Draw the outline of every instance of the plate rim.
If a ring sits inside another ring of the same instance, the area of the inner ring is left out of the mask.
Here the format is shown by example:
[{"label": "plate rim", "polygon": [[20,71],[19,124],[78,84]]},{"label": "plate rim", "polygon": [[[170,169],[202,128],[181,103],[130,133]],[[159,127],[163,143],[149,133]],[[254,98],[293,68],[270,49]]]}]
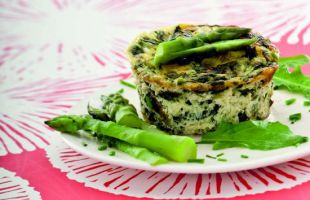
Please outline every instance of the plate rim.
[{"label": "plate rim", "polygon": [[[209,167],[208,165],[202,165],[198,163],[177,163],[173,162],[169,164],[169,163],[156,166],[152,166],[139,160],[134,161],[121,159],[115,156],[111,156],[103,154],[95,154],[91,151],[81,145],[76,144],[68,139],[68,135],[60,134],[65,143],[78,152],[91,158],[114,165],[130,168],[142,170],[163,172],[170,173],[202,174],[213,173],[220,173],[233,172],[254,169],[273,165],[283,163],[304,157],[310,154],[310,150],[307,151],[307,148],[304,148],[304,151],[296,153],[296,151],[291,151],[290,155],[286,154],[280,154],[277,156],[267,157],[263,159],[260,159],[259,164],[250,160],[240,163],[229,163],[227,166],[227,162],[222,165]],[[186,167],[180,167],[186,164]],[[172,166],[175,169],[171,170]],[[173,166],[170,165],[173,164]]]}]

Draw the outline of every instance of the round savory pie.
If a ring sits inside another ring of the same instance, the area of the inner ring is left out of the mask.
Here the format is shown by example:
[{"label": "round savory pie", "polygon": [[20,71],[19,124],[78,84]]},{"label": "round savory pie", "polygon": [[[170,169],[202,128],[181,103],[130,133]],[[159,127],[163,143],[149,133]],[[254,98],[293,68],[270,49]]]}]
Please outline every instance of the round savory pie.
[{"label": "round savory pie", "polygon": [[[215,31],[218,37],[199,45],[214,46],[223,44],[219,40],[223,40],[220,34],[226,34],[222,30],[234,27],[223,26],[197,25],[181,24],[179,25],[166,27],[153,31],[140,34],[132,43],[128,49],[128,55],[136,81],[138,92],[140,97],[142,113],[147,121],[172,134],[200,134],[213,129],[222,122],[236,123],[250,119],[264,119],[268,117],[272,103],[271,97],[273,90],[271,79],[278,66],[277,62],[279,55],[279,51],[270,41],[259,34],[248,31],[233,39],[256,39],[251,44],[218,51],[205,51],[187,54],[180,53],[180,49],[175,50],[179,56],[169,59],[162,63],[153,64],[160,44],[165,42],[183,40],[190,41],[202,34],[209,35]],[[169,50],[174,51],[172,46]]]}]

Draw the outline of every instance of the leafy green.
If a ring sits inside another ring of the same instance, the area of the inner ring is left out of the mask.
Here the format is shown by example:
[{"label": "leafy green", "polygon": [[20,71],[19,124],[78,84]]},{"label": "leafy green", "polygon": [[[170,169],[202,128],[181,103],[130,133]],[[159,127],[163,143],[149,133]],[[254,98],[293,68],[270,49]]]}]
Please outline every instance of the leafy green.
[{"label": "leafy green", "polygon": [[291,67],[297,66],[301,66],[309,63],[310,61],[309,57],[306,55],[296,55],[298,56],[286,57],[282,57],[279,59],[279,63],[280,67],[290,68]]},{"label": "leafy green", "polygon": [[307,141],[307,137],[302,136],[293,134],[289,127],[279,122],[275,122],[259,121],[249,120],[251,121],[245,121],[238,124],[222,123],[215,131],[203,134],[201,143],[213,143],[213,149],[216,150],[227,148],[236,147],[242,147],[251,149],[262,150],[269,150],[281,148],[289,146],[295,146],[299,144],[303,143]]},{"label": "leafy green", "polygon": [[[305,64],[310,63],[310,60],[308,56],[304,55],[298,55],[300,56],[288,57],[284,57],[279,59],[279,68],[273,77],[273,79],[275,86],[288,89],[289,91],[298,93],[303,94],[306,98],[310,99],[310,76],[307,76],[302,73],[301,69],[301,65]],[[294,68],[293,72],[290,73],[288,69],[292,67]]]}]

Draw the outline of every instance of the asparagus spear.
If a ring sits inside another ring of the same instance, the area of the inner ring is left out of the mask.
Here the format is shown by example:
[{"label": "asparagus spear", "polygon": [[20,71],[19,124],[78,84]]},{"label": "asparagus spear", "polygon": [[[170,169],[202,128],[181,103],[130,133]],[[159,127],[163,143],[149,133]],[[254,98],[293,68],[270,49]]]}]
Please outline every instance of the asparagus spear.
[{"label": "asparagus spear", "polygon": [[[117,118],[118,120],[117,122],[120,124],[126,125],[131,127],[138,126],[143,129],[150,130],[151,128],[154,129],[153,126],[149,125],[139,118],[137,113],[135,109],[129,109],[125,112],[119,108],[126,106],[133,107],[128,100],[121,96],[122,91],[119,91],[114,94],[107,96],[102,95],[103,104],[103,108],[101,109],[94,108],[88,105],[88,112],[93,118],[98,119],[104,121],[116,121],[115,116],[123,116]],[[113,143],[112,147],[114,147],[121,151],[130,155],[131,156],[143,161],[145,161],[152,165],[156,165],[168,162],[167,159],[157,154],[152,152],[145,148],[136,146],[107,136],[104,138],[109,141],[109,144]],[[117,108],[114,114],[109,115],[115,118],[111,120],[108,116],[108,111],[107,107],[111,108],[112,107]],[[118,104],[116,105],[110,105],[112,104]],[[129,123],[133,121],[135,123]],[[97,139],[99,137],[96,135]],[[130,120],[127,119],[130,118]]]},{"label": "asparagus spear", "polygon": [[[102,94],[101,99],[103,104],[101,109],[94,108],[90,106],[88,106],[88,112],[93,118],[98,119],[105,121],[113,121],[121,125],[129,126],[129,127],[152,131],[152,132],[165,133],[154,126],[147,123],[140,119],[133,105],[129,103],[129,100],[125,98],[121,95],[122,91],[119,91],[115,93],[107,96],[103,95]],[[107,117],[105,116],[110,116],[111,118]]]},{"label": "asparagus spear", "polygon": [[192,48],[204,45],[204,43],[209,43],[217,41],[227,40],[240,38],[240,36],[244,35],[250,32],[252,30],[248,28],[234,27],[217,27],[213,29],[213,30],[206,33],[201,33],[189,38],[183,37],[179,37],[174,40],[172,40],[160,43],[157,48],[157,51],[161,52],[164,54],[181,51]]},{"label": "asparagus spear", "polygon": [[[122,90],[118,91],[118,92],[111,94],[107,96],[103,95],[101,96],[101,100],[103,104],[102,111],[98,110],[96,111],[100,113],[104,113],[113,121],[114,121],[119,124],[128,126],[133,127],[140,127],[142,122],[143,121],[139,119],[137,112],[135,108],[131,103],[130,105],[128,100],[122,97],[121,92],[122,94]],[[88,110],[89,114],[90,114],[96,118],[96,113],[92,111],[95,109],[91,107],[90,106]]]},{"label": "asparagus spear", "polygon": [[[242,39],[226,40],[212,43],[208,44],[208,43],[201,46],[191,48],[187,48],[187,49],[175,52],[171,51],[172,52],[164,51],[162,47],[157,49],[154,57],[154,63],[155,65],[164,64],[168,62],[177,58],[182,57],[188,56],[193,54],[210,53],[214,53],[227,51],[241,48],[245,46],[251,45],[252,43],[256,42],[257,38],[254,38],[250,39]],[[169,44],[165,44],[166,48],[173,48],[168,46],[170,45]],[[180,40],[175,40],[176,42]]]},{"label": "asparagus spear", "polygon": [[116,148],[121,151],[130,155],[131,156],[143,161],[144,161],[152,165],[157,165],[165,163],[169,162],[168,161],[165,157],[163,157],[158,154],[154,153],[147,149],[142,147],[135,146],[125,142],[119,141],[121,140],[116,140],[115,145]]},{"label": "asparagus spear", "polygon": [[76,134],[80,130],[97,133],[95,134],[99,135],[103,135],[113,137],[128,143],[134,145],[147,148],[162,155],[175,161],[181,162],[185,162],[189,159],[193,159],[196,158],[197,151],[197,147],[194,140],[191,137],[170,135],[149,130],[143,130],[132,128],[117,124],[111,121],[106,122],[94,119],[88,116],[64,115],[52,119],[45,122],[47,125],[61,132],[72,134]]},{"label": "asparagus spear", "polygon": [[113,147],[135,158],[146,162],[153,166],[156,165],[167,163],[168,161],[166,158],[145,148],[136,146],[108,136],[104,136],[104,138],[97,138],[99,137],[95,135],[97,134],[93,134],[99,141],[100,147],[99,145],[98,150],[104,150],[108,147]]},{"label": "asparagus spear", "polygon": [[105,110],[92,107],[93,106],[88,105],[87,109],[89,114],[94,118],[97,119],[104,121],[109,121],[110,119]]}]

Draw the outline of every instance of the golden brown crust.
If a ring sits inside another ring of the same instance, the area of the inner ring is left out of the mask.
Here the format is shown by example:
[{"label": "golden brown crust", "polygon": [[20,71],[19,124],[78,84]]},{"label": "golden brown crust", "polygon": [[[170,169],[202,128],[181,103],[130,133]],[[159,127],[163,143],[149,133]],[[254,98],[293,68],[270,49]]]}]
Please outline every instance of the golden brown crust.
[{"label": "golden brown crust", "polygon": [[172,82],[167,81],[162,79],[162,76],[158,75],[150,76],[144,76],[136,77],[141,80],[141,79],[150,84],[155,84],[158,86],[168,90],[182,90],[198,92],[213,91],[219,91],[224,90],[230,87],[246,84],[254,83],[260,81],[264,81],[262,82],[266,83],[270,82],[274,74],[278,67],[279,66],[271,66],[269,67],[265,67],[260,74],[254,77],[247,80],[248,81],[243,81],[240,77],[236,77],[226,81],[223,82],[225,83],[210,85],[212,84],[204,83],[199,83],[191,82],[185,83],[178,85]]}]

